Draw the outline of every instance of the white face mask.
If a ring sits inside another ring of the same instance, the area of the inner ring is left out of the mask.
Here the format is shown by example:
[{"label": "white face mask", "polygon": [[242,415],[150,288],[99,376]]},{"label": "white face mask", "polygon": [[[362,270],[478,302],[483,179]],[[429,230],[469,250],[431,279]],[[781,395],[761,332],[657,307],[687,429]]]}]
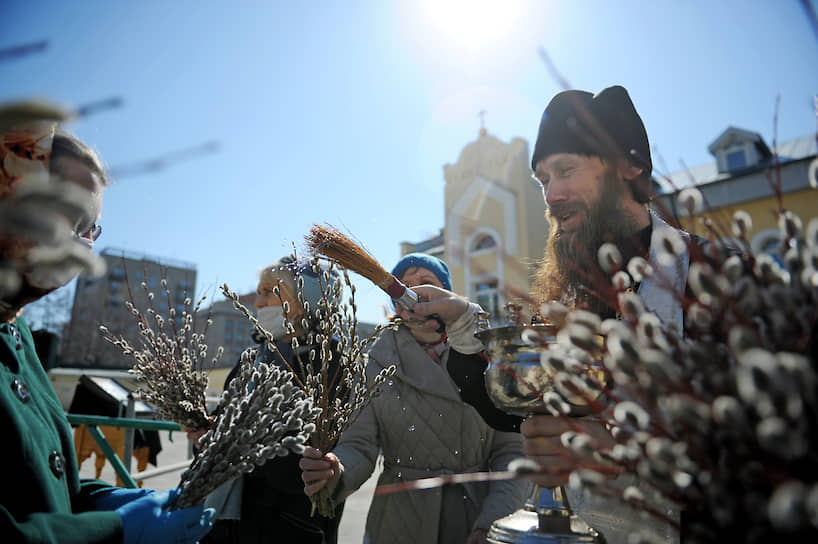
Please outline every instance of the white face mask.
[{"label": "white face mask", "polygon": [[278,339],[286,336],[288,332],[284,322],[284,314],[283,307],[279,306],[265,306],[257,310],[257,318],[261,326],[275,338]]}]

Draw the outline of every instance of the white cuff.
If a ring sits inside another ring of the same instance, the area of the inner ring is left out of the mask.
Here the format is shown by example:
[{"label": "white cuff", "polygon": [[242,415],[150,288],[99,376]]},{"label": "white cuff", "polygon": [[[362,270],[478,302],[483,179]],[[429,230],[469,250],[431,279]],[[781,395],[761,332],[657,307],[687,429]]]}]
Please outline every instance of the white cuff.
[{"label": "white cuff", "polygon": [[478,321],[485,312],[478,304],[470,302],[466,311],[447,327],[448,344],[455,350],[463,354],[473,354],[478,353],[484,350],[484,346],[482,342],[474,336],[478,329]]}]

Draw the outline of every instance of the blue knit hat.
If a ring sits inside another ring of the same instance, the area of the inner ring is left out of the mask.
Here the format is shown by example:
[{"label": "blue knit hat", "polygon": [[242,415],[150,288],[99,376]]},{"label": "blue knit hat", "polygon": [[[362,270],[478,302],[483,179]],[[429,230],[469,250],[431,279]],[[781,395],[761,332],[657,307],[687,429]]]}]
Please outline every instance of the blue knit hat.
[{"label": "blue knit hat", "polygon": [[451,292],[452,286],[450,273],[446,264],[438,258],[428,254],[422,253],[411,253],[402,257],[390,272],[398,279],[408,268],[419,267],[432,271],[445,289]]}]

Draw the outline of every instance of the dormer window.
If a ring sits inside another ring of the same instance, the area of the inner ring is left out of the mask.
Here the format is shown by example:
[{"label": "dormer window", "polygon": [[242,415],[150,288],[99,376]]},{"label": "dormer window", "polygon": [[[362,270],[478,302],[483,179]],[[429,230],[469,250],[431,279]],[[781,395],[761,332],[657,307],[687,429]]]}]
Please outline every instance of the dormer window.
[{"label": "dormer window", "polygon": [[736,149],[730,150],[726,150],[725,153],[726,169],[730,172],[743,169],[748,166],[748,162],[746,152],[743,145]]},{"label": "dormer window", "polygon": [[759,165],[770,158],[772,154],[759,134],[734,127],[729,127],[707,148],[716,157],[719,173],[726,174],[732,174]]}]

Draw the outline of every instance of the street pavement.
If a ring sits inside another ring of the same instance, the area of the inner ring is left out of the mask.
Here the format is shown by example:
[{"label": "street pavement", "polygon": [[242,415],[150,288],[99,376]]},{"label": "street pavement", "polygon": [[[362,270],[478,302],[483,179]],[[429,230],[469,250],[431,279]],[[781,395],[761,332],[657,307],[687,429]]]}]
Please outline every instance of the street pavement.
[{"label": "street pavement", "polygon": [[[364,485],[347,499],[339,530],[339,544],[360,544],[363,540],[366,515],[369,507],[376,484],[379,468]],[[169,433],[163,430],[160,434],[162,449],[158,456],[158,463],[159,467],[170,465],[183,461],[188,458],[189,445],[184,433],[178,432]],[[144,480],[143,487],[164,490],[174,488],[178,485],[183,468]],[[90,457],[80,466],[80,474],[82,478],[95,478],[94,458]],[[117,480],[112,466],[106,462],[101,475],[101,479],[112,484]],[[154,469],[153,465],[148,465],[148,470]],[[381,466],[380,461],[377,466]]]}]

